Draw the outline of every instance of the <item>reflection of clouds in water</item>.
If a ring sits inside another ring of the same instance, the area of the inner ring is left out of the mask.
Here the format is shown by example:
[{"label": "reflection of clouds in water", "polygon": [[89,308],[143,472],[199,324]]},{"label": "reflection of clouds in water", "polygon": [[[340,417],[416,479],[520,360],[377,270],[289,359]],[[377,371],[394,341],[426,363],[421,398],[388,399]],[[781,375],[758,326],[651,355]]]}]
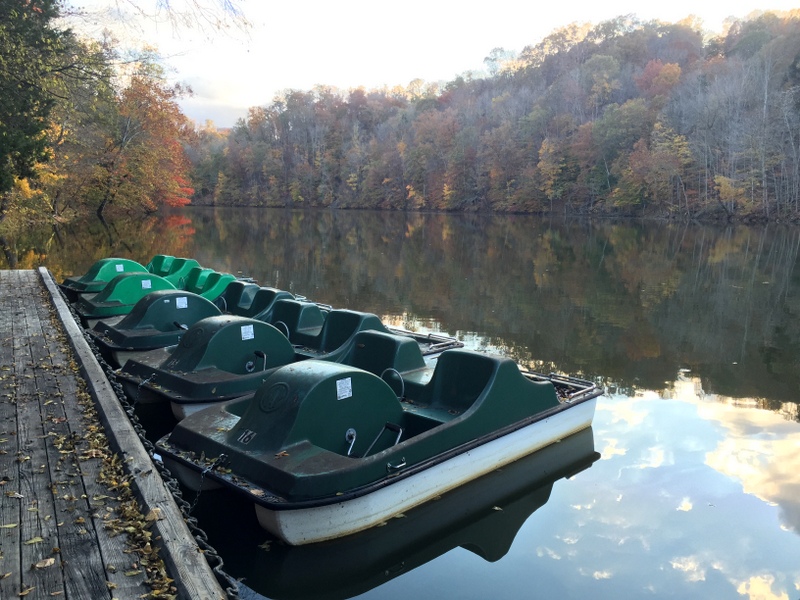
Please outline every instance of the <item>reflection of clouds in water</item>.
[{"label": "reflection of clouds in water", "polygon": [[674,459],[670,458],[668,460],[668,454],[663,447],[651,447],[644,450],[640,460],[633,468],[643,469],[658,468],[667,465],[674,464]]},{"label": "reflection of clouds in water", "polygon": [[766,502],[780,505],[782,524],[800,533],[800,429],[796,423],[787,421],[778,413],[752,408],[739,408],[726,403],[701,404],[698,411],[703,418],[719,422],[727,431],[727,436],[706,457],[706,464],[718,471],[741,482],[744,491]]},{"label": "reflection of clouds in water", "polygon": [[[679,577],[689,596],[710,585],[717,590],[720,576],[730,584],[729,595],[776,600],[799,586],[800,574],[791,558],[768,558],[776,548],[797,548],[797,535],[782,533],[775,522],[778,514],[771,506],[780,504],[783,518],[796,511],[800,495],[800,427],[778,413],[756,408],[763,402],[731,401],[704,392],[698,380],[680,376],[674,387],[662,393],[637,390],[634,396],[608,395],[599,404],[594,427],[597,446],[604,458],[588,473],[605,474],[595,482],[596,509],[585,514],[595,522],[585,524],[599,549],[592,566],[614,573],[614,580],[646,580],[641,587],[656,595],[675,586]],[[767,581],[760,575],[773,570],[775,579]],[[587,561],[582,575],[591,576]]]},{"label": "reflection of clouds in water", "polygon": [[706,577],[706,572],[699,558],[695,556],[687,556],[673,559],[670,563],[673,568],[684,573],[688,581],[693,582],[704,581]]},{"label": "reflection of clouds in water", "polygon": [[[737,591],[741,596],[745,596],[752,600],[789,600],[789,595],[785,592],[776,593],[771,589],[775,582],[775,577],[768,573],[767,575],[753,576],[747,580],[740,583],[737,587]],[[797,582],[794,588],[798,588]]]}]

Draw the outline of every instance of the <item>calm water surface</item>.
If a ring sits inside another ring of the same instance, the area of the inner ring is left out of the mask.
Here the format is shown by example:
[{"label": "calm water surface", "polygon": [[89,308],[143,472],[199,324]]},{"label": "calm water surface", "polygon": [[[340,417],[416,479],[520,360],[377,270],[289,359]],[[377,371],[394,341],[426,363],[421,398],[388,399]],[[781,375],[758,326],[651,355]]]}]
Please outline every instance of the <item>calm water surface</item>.
[{"label": "calm water surface", "polygon": [[244,598],[699,598],[800,599],[800,318],[800,229],[774,226],[750,227],[548,221],[530,217],[489,217],[350,212],[190,209],[141,223],[118,223],[107,229],[94,224],[37,232],[16,240],[4,240],[5,269],[47,265],[58,279],[83,271],[97,258],[113,254],[146,261],[155,253],[193,256],[206,266],[243,274],[325,303],[375,312],[391,323],[459,335],[472,347],[506,354],[538,370],[559,370],[595,379],[606,387],[590,433],[562,444],[363,535],[335,543],[292,549],[267,539],[247,508],[209,494],[200,499],[198,515],[233,576],[244,578]]}]

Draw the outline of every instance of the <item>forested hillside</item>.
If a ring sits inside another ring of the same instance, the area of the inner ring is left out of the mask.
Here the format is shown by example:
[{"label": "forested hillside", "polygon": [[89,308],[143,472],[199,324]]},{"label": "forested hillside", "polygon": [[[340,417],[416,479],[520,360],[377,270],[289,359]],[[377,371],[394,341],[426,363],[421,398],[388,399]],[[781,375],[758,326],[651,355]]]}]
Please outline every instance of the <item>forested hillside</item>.
[{"label": "forested hillside", "polygon": [[194,164],[195,203],[259,206],[326,206],[348,208],[545,212],[576,214],[642,214],[679,217],[794,219],[800,218],[800,10],[789,13],[765,13],[731,25],[725,35],[709,36],[692,20],[671,24],[622,17],[596,25],[569,25],[514,56],[498,47],[487,56],[488,78],[462,76],[444,85],[415,82],[406,88],[341,91],[321,86],[309,91],[289,90],[265,107],[255,107],[226,135],[209,128],[200,131],[188,151]]}]

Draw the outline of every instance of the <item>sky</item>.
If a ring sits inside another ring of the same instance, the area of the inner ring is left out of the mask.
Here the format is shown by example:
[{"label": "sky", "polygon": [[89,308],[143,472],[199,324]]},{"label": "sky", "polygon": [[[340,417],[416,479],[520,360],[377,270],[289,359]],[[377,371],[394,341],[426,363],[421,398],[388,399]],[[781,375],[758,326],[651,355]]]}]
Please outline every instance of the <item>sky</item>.
[{"label": "sky", "polygon": [[[246,31],[234,28],[219,32],[174,27],[166,22],[141,21],[135,35],[161,52],[170,80],[190,85],[194,95],[180,101],[184,113],[200,125],[210,120],[218,127],[228,127],[247,114],[248,107],[269,105],[277,93],[287,89],[311,90],[315,85],[327,85],[342,89],[405,86],[417,78],[429,82],[450,81],[462,73],[484,71],[483,59],[496,47],[518,52],[526,46],[536,44],[553,31],[574,22],[598,23],[618,16],[632,14],[643,20],[657,19],[673,23],[692,15],[699,17],[709,31],[720,32],[726,17],[742,18],[757,10],[788,10],[798,8],[797,0],[767,0],[764,5],[754,0],[644,2],[640,0],[562,0],[558,2],[522,2],[518,0],[487,0],[480,2],[445,0],[403,0],[396,2],[365,0],[304,0],[280,3],[273,0],[238,0],[251,27]],[[131,0],[85,0],[79,4],[88,10]],[[138,0],[138,4],[155,6],[158,0]],[[171,0],[177,6],[188,0]]]}]

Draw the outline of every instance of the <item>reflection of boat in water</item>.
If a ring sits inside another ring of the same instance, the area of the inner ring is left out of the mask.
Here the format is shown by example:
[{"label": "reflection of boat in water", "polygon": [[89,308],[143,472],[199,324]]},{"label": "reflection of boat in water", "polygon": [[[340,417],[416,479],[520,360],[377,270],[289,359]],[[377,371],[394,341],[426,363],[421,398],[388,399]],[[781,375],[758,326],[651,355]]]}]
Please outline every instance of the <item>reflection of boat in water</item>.
[{"label": "reflection of boat in water", "polygon": [[563,477],[569,477],[591,466],[600,456],[594,449],[592,429],[588,428],[442,496],[438,499],[411,510],[402,518],[390,519],[385,525],[337,540],[293,548],[275,541],[266,550],[257,546],[263,540],[250,533],[244,545],[241,538],[230,534],[233,527],[244,527],[219,518],[219,511],[230,511],[230,507],[218,496],[208,494],[201,496],[197,507],[200,523],[209,533],[211,543],[226,557],[226,568],[255,593],[274,599],[343,599],[367,592],[458,547],[462,547],[491,562],[497,561],[507,553],[521,527],[530,516],[547,502],[554,482]]},{"label": "reflection of boat in water", "polygon": [[[262,526],[290,544],[299,545],[337,538],[359,532],[590,426],[600,389],[590,382],[573,378],[524,372],[511,359],[450,348],[438,357],[435,367],[404,375],[399,398],[386,381],[369,371],[340,364],[309,360],[277,369],[253,395],[190,415],[156,445],[166,464],[184,484],[197,490],[223,487],[251,498]],[[394,352],[377,352],[383,346],[394,348],[393,335],[360,344],[365,366],[374,365],[381,355],[394,356]]]}]

